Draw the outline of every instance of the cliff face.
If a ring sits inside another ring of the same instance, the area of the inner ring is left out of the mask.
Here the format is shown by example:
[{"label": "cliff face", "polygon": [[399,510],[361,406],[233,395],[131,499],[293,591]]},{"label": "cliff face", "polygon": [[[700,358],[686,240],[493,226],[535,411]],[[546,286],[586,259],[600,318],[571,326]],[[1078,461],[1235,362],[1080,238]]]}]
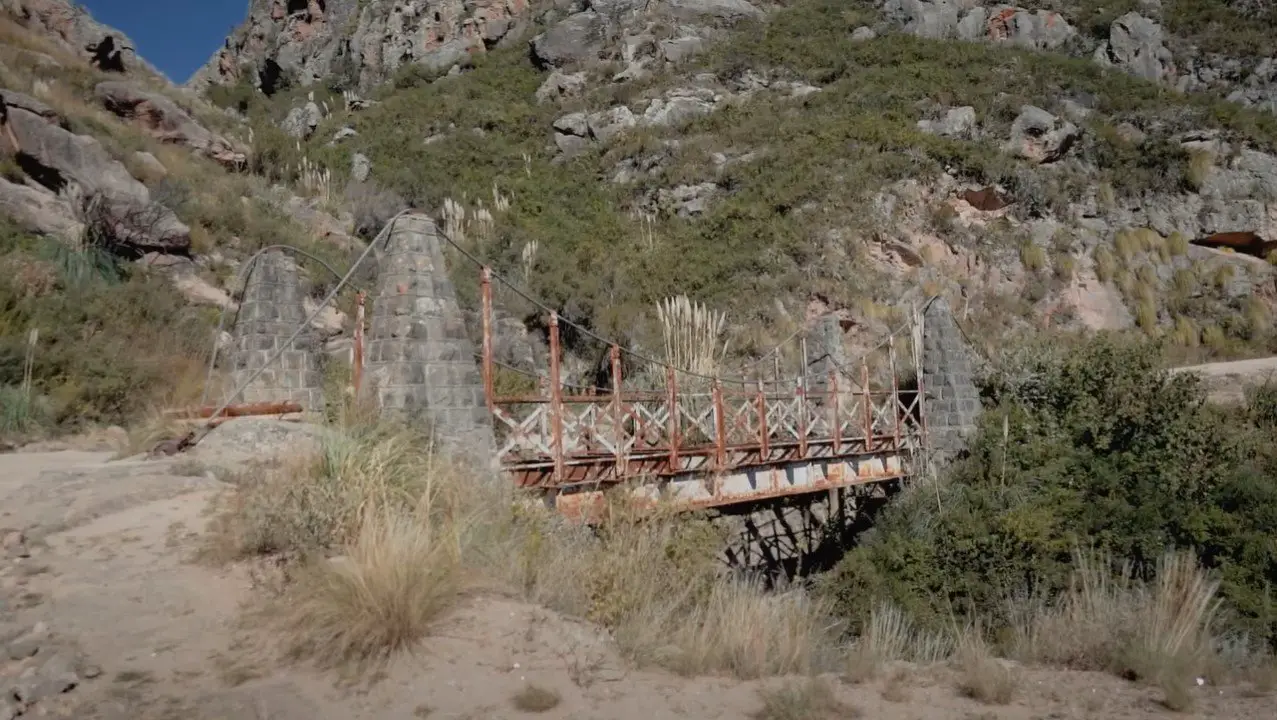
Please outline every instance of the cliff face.
[{"label": "cliff face", "polygon": [[199,91],[209,86],[234,84],[246,78],[269,93],[282,81],[308,85],[331,76],[339,76],[344,85],[366,88],[386,79],[404,65],[415,63],[443,71],[475,54],[498,44],[529,18],[527,0],[407,0],[251,0],[247,21],[227,39],[225,45],[187,84]]}]

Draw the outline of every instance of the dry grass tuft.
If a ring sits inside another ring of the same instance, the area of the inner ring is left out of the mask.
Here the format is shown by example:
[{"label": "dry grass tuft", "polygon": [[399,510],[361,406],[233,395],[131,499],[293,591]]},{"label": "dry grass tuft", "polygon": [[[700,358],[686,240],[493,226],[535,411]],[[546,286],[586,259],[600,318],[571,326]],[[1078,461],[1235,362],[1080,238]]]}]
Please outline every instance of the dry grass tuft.
[{"label": "dry grass tuft", "polygon": [[1163,677],[1157,683],[1162,692],[1161,704],[1168,709],[1175,712],[1187,712],[1195,706],[1195,697],[1190,685],[1185,678]]},{"label": "dry grass tuft", "polygon": [[1150,588],[1145,588],[1138,603],[1139,611],[1136,617],[1134,636],[1119,658],[1123,670],[1128,674],[1164,685],[1168,683],[1184,683],[1205,671],[1214,653],[1211,627],[1219,609],[1218,582],[1208,577],[1192,553],[1168,553],[1159,561],[1156,579]]},{"label": "dry grass tuft", "polygon": [[993,656],[984,642],[978,638],[977,631],[971,631],[964,640],[954,660],[958,668],[958,688],[965,695],[982,703],[993,705],[1006,705],[1012,701],[1022,681],[1019,671]]},{"label": "dry grass tuft", "polygon": [[671,629],[678,649],[665,663],[673,669],[691,675],[725,670],[741,678],[755,678],[772,675],[809,673],[835,652],[828,639],[836,634],[829,619],[829,608],[798,588],[771,594],[757,583],[726,580],[712,585],[707,601],[690,605]]},{"label": "dry grass tuft", "polygon": [[761,690],[759,694],[763,704],[762,708],[750,716],[755,720],[846,720],[862,716],[861,710],[838,700],[832,686],[825,680],[817,678],[804,681],[792,681],[773,689]]},{"label": "dry grass tuft", "polygon": [[351,664],[359,668],[384,659],[396,651],[410,650],[428,631],[433,623],[460,600],[465,584],[453,528],[437,526],[433,521],[401,515],[376,513],[368,517],[347,556],[310,565],[284,599],[282,625],[287,632],[286,646],[294,657],[314,660],[321,668]]},{"label": "dry grass tuft", "polygon": [[903,668],[897,668],[890,676],[884,685],[881,694],[884,700],[895,703],[900,703],[907,702],[910,698],[910,694],[908,684],[910,678],[909,671]]},{"label": "dry grass tuft", "polygon": [[[811,671],[834,665],[837,632],[825,606],[800,589],[777,592],[720,575],[717,560],[722,530],[691,516],[637,515],[619,504],[609,521],[594,531],[570,524],[536,503],[523,503],[498,481],[488,483],[447,463],[421,437],[388,426],[332,430],[323,437],[319,451],[260,468],[239,478],[237,491],[217,516],[207,558],[223,560],[268,554],[303,560],[294,585],[285,591],[275,620],[281,621],[294,655],[333,665],[364,665],[411,646],[468,586],[484,584],[518,590],[528,599],[608,627],[624,655],[642,665],[661,665],[689,675],[724,672],[746,678]],[[346,554],[339,563],[312,559],[335,553]]]},{"label": "dry grass tuft", "polygon": [[162,442],[182,437],[189,431],[188,427],[168,416],[159,408],[153,408],[142,420],[128,429],[127,438],[122,445],[116,449],[115,459],[122,459],[149,452]]},{"label": "dry grass tuft", "polygon": [[669,297],[657,305],[657,313],[664,340],[665,361],[676,368],[707,376],[714,375],[726,350],[725,346],[720,348],[720,338],[726,326],[726,313],[717,313],[702,304],[691,301],[685,296]]},{"label": "dry grass tuft", "polygon": [[1218,584],[1205,573],[1191,553],[1169,553],[1160,560],[1155,580],[1148,585],[1135,581],[1129,564],[1113,572],[1107,557],[1078,553],[1072,589],[1053,603],[1038,602],[1019,614],[1013,645],[1014,656],[1025,661],[1088,670],[1107,670],[1167,687],[1186,686],[1186,681],[1202,674],[1216,661],[1211,627],[1219,607]]},{"label": "dry grass tuft", "polygon": [[1247,669],[1243,676],[1249,686],[1247,693],[1256,697],[1265,697],[1273,694],[1277,689],[1277,665],[1269,660]]},{"label": "dry grass tuft", "polygon": [[948,656],[952,651],[952,643],[947,636],[915,627],[909,617],[898,607],[890,603],[881,603],[873,609],[864,632],[850,650],[847,657],[845,677],[852,682],[864,682],[877,676],[886,664],[903,660],[925,663],[934,662]]},{"label": "dry grass tuft", "polygon": [[536,685],[528,684],[511,698],[512,705],[521,712],[530,713],[542,713],[553,709],[561,703],[561,697],[557,692]]}]

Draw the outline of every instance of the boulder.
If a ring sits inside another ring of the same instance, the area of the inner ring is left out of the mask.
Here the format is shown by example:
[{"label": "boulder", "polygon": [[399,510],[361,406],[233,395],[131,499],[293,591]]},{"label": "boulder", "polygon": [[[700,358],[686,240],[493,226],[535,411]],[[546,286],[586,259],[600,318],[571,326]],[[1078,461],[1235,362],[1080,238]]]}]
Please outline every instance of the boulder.
[{"label": "boulder", "polygon": [[20,676],[14,688],[14,697],[25,706],[53,698],[74,688],[81,682],[75,671],[76,661],[66,651],[59,651],[50,655],[39,666],[30,668]]},{"label": "boulder", "polygon": [[75,208],[65,199],[43,189],[12,183],[0,177],[0,213],[26,231],[74,242],[83,237],[84,225],[77,219]]},{"label": "boulder", "polygon": [[1097,48],[1094,57],[1095,61],[1105,65],[1115,66],[1126,72],[1153,82],[1172,81],[1177,75],[1171,51],[1163,45],[1163,30],[1160,24],[1132,11],[1120,17],[1111,24],[1109,39]]},{"label": "boulder", "polygon": [[308,139],[323,119],[323,113],[316,103],[309,101],[305,105],[291,109],[279,127],[289,136],[299,139]]},{"label": "boulder", "polygon": [[144,182],[162,179],[168,175],[168,171],[161,161],[152,154],[144,151],[135,151],[131,157],[136,168],[143,177],[137,178]]},{"label": "boulder", "polygon": [[542,68],[556,68],[597,58],[608,38],[608,25],[604,17],[590,10],[571,15],[532,40],[531,47],[533,61]]},{"label": "boulder", "polygon": [[560,134],[579,137],[588,137],[589,129],[589,121],[585,113],[579,112],[566,115],[555,120],[552,126],[555,131]]},{"label": "boulder", "polygon": [[97,84],[95,94],[107,109],[119,116],[131,120],[152,136],[164,142],[185,146],[229,168],[236,169],[245,167],[246,153],[232,145],[230,141],[213,133],[195,120],[173,100],[161,93],[149,91],[129,81],[108,81]]},{"label": "boulder", "polygon": [[569,74],[556,70],[551,73],[537,90],[535,96],[538,102],[553,102],[579,95],[584,90],[586,83],[586,75],[583,71]]},{"label": "boulder", "polygon": [[659,41],[659,51],[661,58],[670,63],[677,63],[682,62],[702,53],[705,47],[705,41],[700,37],[693,35]]},{"label": "boulder", "polygon": [[5,89],[0,89],[0,101],[4,108],[14,108],[24,110],[43,119],[51,124],[66,128],[65,120],[54,110],[46,104],[28,95]]},{"label": "boulder", "polygon": [[717,108],[713,101],[713,93],[701,94],[690,91],[676,92],[667,98],[653,99],[643,114],[643,124],[648,125],[673,126],[681,125],[699,116],[711,113]]},{"label": "boulder", "polygon": [[658,201],[662,209],[669,213],[685,218],[700,216],[706,212],[712,199],[718,194],[719,188],[715,183],[706,182],[693,185],[682,185],[669,189],[661,189],[658,194]]},{"label": "boulder", "polygon": [[925,0],[887,0],[883,7],[884,13],[902,24],[906,33],[925,38],[942,39],[955,37],[958,29],[960,7],[957,3],[946,0],[939,0],[932,2]]},{"label": "boulder", "polygon": [[588,115],[588,123],[590,136],[600,142],[606,143],[623,132],[637,125],[637,120],[628,107],[622,105],[613,107],[605,111]]},{"label": "boulder", "polygon": [[918,129],[924,132],[947,137],[962,138],[970,138],[975,131],[977,122],[975,109],[969,105],[964,107],[952,108],[947,111],[943,118],[936,120],[920,120],[917,124]]},{"label": "boulder", "polygon": [[1077,35],[1076,31],[1060,13],[1044,10],[1031,11],[1012,7],[999,9],[987,13],[984,8],[975,8],[963,19],[965,24],[959,34],[964,37],[969,30],[971,19],[977,20],[983,27],[984,39],[993,42],[1003,42],[1031,49],[1044,50],[1058,50]]},{"label": "boulder", "polygon": [[678,19],[687,21],[714,20],[727,24],[746,19],[760,19],[764,16],[762,11],[745,0],[664,0],[663,9]]},{"label": "boulder", "polygon": [[871,28],[867,26],[859,26],[851,33],[851,40],[858,42],[863,42],[876,39],[877,33]]},{"label": "boulder", "polygon": [[354,181],[361,183],[367,181],[371,173],[371,160],[365,155],[361,153],[356,153],[352,156],[351,169],[351,176]]},{"label": "boulder", "polygon": [[1011,136],[1006,146],[1007,151],[1037,163],[1050,163],[1062,159],[1080,137],[1081,131],[1072,123],[1057,117],[1046,111],[1033,106],[1025,105],[1013,123],[1011,130]]},{"label": "boulder", "polygon": [[24,167],[33,178],[49,189],[58,193],[71,184],[90,201],[93,214],[90,221],[98,224],[121,249],[140,251],[186,252],[190,245],[190,230],[167,208],[152,201],[146,186],[136,180],[122,164],[112,158],[96,139],[72,133],[50,122],[46,117],[15,106],[5,105],[3,118],[8,128],[6,141],[17,145],[13,149],[24,162]]}]

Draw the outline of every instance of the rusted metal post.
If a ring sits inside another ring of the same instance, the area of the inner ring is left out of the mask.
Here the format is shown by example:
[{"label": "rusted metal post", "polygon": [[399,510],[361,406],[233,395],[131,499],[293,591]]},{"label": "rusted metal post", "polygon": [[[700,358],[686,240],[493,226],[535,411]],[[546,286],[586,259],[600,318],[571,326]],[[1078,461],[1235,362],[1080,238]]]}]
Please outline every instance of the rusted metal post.
[{"label": "rusted metal post", "polygon": [[627,467],[627,462],[624,450],[625,443],[623,438],[624,432],[624,417],[622,387],[621,351],[618,345],[613,344],[610,350],[612,392],[614,408],[614,439],[616,470],[618,478],[623,476]]},{"label": "rusted metal post", "polygon": [[799,437],[799,459],[805,459],[808,451],[808,426],[807,379],[808,356],[805,336],[800,343],[801,347],[802,367],[796,390],[799,418],[798,416],[797,430]]},{"label": "rusted metal post", "polygon": [[726,427],[721,382],[716,378],[713,383],[713,405],[715,429],[715,466],[718,471],[726,468]]},{"label": "rusted metal post", "polygon": [[893,450],[898,452],[901,444],[901,411],[894,345],[894,334],[888,337],[889,359],[889,367],[891,375],[891,382],[892,410],[895,422],[894,427]]},{"label": "rusted metal post", "polygon": [[364,363],[364,336],[366,292],[362,290],[356,294],[356,310],[353,334],[352,353],[352,391],[356,401],[360,396]]},{"label": "rusted metal post", "polygon": [[867,358],[862,357],[862,377],[864,429],[865,435],[865,451],[870,453],[873,449],[873,403],[869,385],[869,371],[867,362]]},{"label": "rusted metal post", "polygon": [[669,443],[669,465],[671,471],[677,470],[679,466],[679,416],[677,382],[676,370],[671,366],[667,366],[667,431]]},{"label": "rusted metal post", "polygon": [[490,412],[494,409],[494,378],[492,316],[492,293],[490,268],[485,266],[481,273],[482,315],[482,377],[486,403]]},{"label": "rusted metal post", "polygon": [[764,462],[768,460],[770,454],[769,447],[769,432],[767,420],[767,412],[765,386],[765,381],[760,378],[758,384],[757,406],[759,417],[760,460]]},{"label": "rusted metal post", "polygon": [[549,381],[550,403],[550,418],[552,438],[552,451],[554,467],[554,479],[557,484],[563,482],[565,466],[563,448],[563,410],[560,359],[560,339],[557,313],[551,312],[549,319],[550,353],[550,376]]},{"label": "rusted metal post", "polygon": [[836,455],[841,453],[842,439],[841,427],[839,387],[838,386],[838,373],[836,368],[830,371],[831,425],[831,430],[833,447],[833,451]]}]

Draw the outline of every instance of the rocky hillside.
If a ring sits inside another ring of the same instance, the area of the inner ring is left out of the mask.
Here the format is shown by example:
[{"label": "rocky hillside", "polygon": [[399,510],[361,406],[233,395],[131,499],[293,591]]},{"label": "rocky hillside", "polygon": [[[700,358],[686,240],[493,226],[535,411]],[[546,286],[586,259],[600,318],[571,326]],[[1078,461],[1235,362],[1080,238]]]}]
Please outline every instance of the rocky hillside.
[{"label": "rocky hillside", "polygon": [[[5,262],[22,269],[5,289],[0,387],[22,383],[28,328],[42,328],[36,384],[70,396],[46,398],[54,417],[113,418],[135,412],[197,378],[217,309],[233,307],[238,262],[272,241],[304,246],[340,265],[395,212],[408,205],[432,210],[456,240],[577,322],[644,347],[655,342],[652,302],[681,292],[729,312],[728,346],[743,357],[765,350],[815,315],[837,312],[849,351],[874,343],[916,299],[948,294],[972,336],[993,348],[1022,333],[1112,329],[1166,337],[1175,359],[1223,359],[1272,352],[1277,230],[1277,15],[1265,4],[1208,0],[1034,0],[1015,7],[964,2],[797,0],[780,5],[721,0],[460,3],[434,0],[252,0],[246,21],[185,87],[174,87],[128,50],[100,59],[105,30],[61,0],[7,0],[2,49],[7,155],[0,204],[8,218]],[[499,298],[510,337],[535,336],[539,311],[514,296]],[[320,328],[338,357],[349,327],[335,310]],[[460,263],[453,269],[465,303],[474,297],[475,273]],[[138,333],[166,351],[163,364],[137,357]],[[111,370],[85,359],[84,342],[101,344]],[[112,303],[130,310],[100,318],[83,308]],[[535,345],[518,340],[507,360],[530,357]],[[579,343],[573,349],[582,362],[596,349]],[[91,303],[73,297],[83,291],[109,298]]]},{"label": "rocky hillside", "polygon": [[[246,170],[253,155],[248,125],[173,85],[134,54],[124,34],[98,24],[72,4],[50,0],[17,0],[5,3],[0,20],[0,304],[0,440],[60,425],[131,420],[166,405],[197,400],[219,311],[233,308],[238,265],[259,247],[282,242],[301,246],[336,263],[344,262],[354,240],[345,232],[349,225],[282,187],[275,188]],[[337,311],[325,321],[328,336],[342,329]]]},{"label": "rocky hillside", "polygon": [[475,248],[579,320],[610,331],[643,333],[633,320],[665,293],[686,292],[732,310],[739,350],[762,349],[816,311],[839,310],[852,343],[879,333],[910,298],[950,292],[978,335],[994,343],[1008,332],[1044,328],[1133,329],[1170,336],[1187,355],[1233,355],[1267,350],[1275,293],[1268,259],[1277,237],[1277,59],[1277,14],[1266,5],[1205,0],[1047,1],[1010,6],[951,1],[793,2],[777,7],[737,0],[609,1],[546,4],[263,0],[191,85],[301,143],[275,142],[285,158],[296,149],[352,188],[351,200],[398,197],[421,206],[468,211]]}]

